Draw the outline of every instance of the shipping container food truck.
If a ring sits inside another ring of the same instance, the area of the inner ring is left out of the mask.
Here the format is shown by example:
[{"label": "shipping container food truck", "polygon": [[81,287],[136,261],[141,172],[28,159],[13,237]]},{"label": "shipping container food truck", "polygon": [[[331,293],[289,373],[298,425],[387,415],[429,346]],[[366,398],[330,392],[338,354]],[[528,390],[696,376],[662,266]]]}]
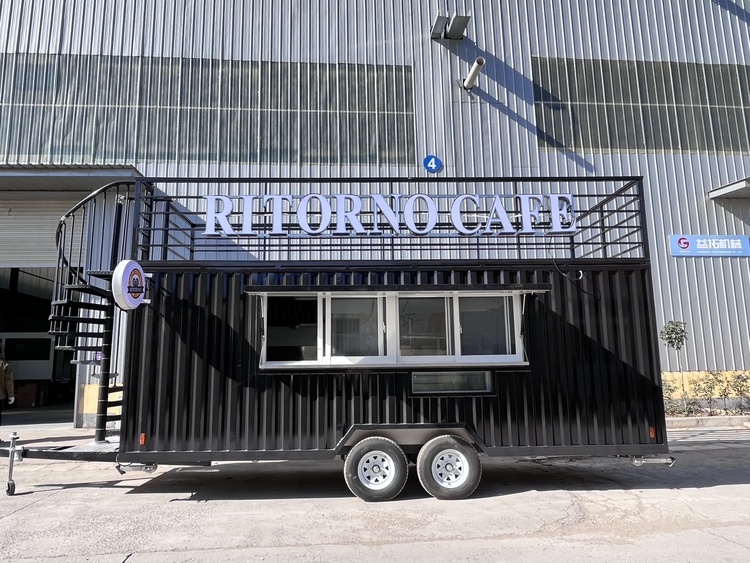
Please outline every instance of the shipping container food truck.
[{"label": "shipping container food truck", "polygon": [[[100,378],[96,441],[88,446],[36,450],[13,445],[14,457],[103,460],[154,468],[156,464],[203,465],[221,461],[344,459],[344,478],[352,493],[367,501],[390,500],[403,489],[411,462],[426,492],[441,500],[467,498],[481,481],[481,458],[503,456],[628,456],[638,463],[668,459],[642,182],[639,177],[575,178],[430,178],[369,179],[145,178],[106,186],[90,195],[63,218],[58,231],[59,260],[51,320],[57,348],[74,351],[76,365]],[[118,425],[119,439],[106,438],[111,426]],[[12,455],[6,492],[13,492]]]}]

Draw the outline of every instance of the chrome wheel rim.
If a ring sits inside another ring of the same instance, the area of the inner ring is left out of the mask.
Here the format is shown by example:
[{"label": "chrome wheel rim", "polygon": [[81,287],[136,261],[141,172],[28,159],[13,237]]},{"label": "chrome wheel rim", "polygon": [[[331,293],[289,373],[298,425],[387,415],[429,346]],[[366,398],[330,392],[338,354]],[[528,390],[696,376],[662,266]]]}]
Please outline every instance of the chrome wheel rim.
[{"label": "chrome wheel rim", "polygon": [[380,490],[390,485],[394,479],[396,470],[394,462],[390,455],[380,450],[375,450],[367,453],[359,462],[357,474],[361,483],[369,489],[374,490]]},{"label": "chrome wheel rim", "polygon": [[456,488],[463,484],[469,477],[470,470],[467,458],[460,452],[454,449],[447,449],[438,453],[433,459],[431,466],[431,472],[434,479],[437,484],[445,488]]}]

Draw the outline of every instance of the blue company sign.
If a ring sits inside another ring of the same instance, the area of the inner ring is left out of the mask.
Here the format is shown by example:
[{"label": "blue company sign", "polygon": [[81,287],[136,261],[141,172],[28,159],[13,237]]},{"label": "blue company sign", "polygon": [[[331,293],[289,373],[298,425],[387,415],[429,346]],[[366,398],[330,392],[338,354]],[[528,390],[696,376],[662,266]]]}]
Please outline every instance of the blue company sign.
[{"label": "blue company sign", "polygon": [[742,235],[681,235],[670,235],[670,248],[672,256],[750,256],[750,237]]},{"label": "blue company sign", "polygon": [[423,161],[423,165],[428,172],[433,173],[439,172],[442,168],[443,165],[441,160],[436,156],[432,155],[428,155]]}]

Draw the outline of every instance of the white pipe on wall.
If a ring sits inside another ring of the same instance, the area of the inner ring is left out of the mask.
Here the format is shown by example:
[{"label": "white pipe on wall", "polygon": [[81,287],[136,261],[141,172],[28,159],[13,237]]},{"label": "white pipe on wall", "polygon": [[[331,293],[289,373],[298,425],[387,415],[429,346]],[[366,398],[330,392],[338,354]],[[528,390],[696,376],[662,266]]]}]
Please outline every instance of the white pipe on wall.
[{"label": "white pipe on wall", "polygon": [[482,57],[477,57],[465,80],[464,79],[463,85],[464,89],[469,90],[473,87],[476,80],[481,71],[481,70],[485,63],[485,59]]}]

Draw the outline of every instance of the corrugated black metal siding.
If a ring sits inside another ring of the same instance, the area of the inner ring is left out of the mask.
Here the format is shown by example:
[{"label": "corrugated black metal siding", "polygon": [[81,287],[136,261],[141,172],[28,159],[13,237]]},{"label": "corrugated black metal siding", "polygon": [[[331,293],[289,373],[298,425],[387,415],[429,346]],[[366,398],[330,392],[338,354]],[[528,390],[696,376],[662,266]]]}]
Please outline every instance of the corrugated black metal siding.
[{"label": "corrugated black metal siding", "polygon": [[[489,275],[529,283],[551,283],[551,292],[527,299],[524,332],[530,368],[494,370],[495,395],[466,397],[416,397],[411,395],[409,370],[379,370],[270,372],[257,370],[260,339],[258,298],[242,292],[251,276],[240,273],[206,273],[156,274],[153,279],[152,303],[134,312],[129,333],[131,354],[127,383],[122,452],[239,452],[289,451],[291,456],[333,449],[353,423],[466,423],[472,426],[493,455],[512,455],[637,453],[666,451],[665,426],[654,330],[649,273],[645,266],[633,264],[618,270],[588,267],[565,276],[554,267],[506,268]],[[655,438],[649,437],[649,426],[655,427]],[[138,445],[141,434],[145,435],[144,446]]]}]

